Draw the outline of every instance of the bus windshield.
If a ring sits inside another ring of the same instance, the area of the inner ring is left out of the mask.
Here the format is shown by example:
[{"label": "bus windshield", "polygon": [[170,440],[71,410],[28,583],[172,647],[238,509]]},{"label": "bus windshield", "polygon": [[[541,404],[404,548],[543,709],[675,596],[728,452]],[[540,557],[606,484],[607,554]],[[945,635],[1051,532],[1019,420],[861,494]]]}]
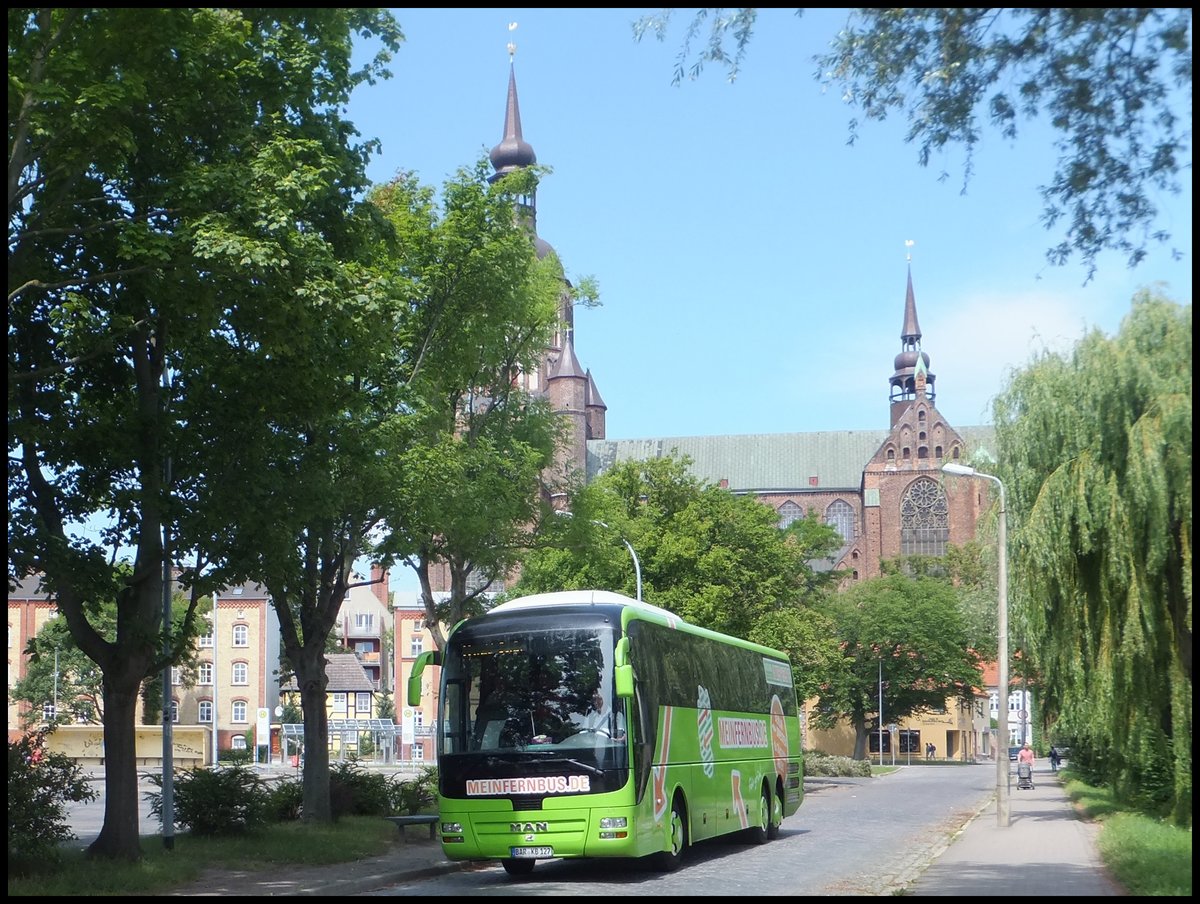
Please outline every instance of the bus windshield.
[{"label": "bus windshield", "polygon": [[510,755],[518,751],[540,757],[563,756],[608,768],[625,765],[625,702],[615,698],[613,678],[614,628],[606,624],[579,627],[541,623],[530,630],[498,632],[473,631],[469,623],[454,635],[442,661],[443,690],[439,718],[442,754]]}]

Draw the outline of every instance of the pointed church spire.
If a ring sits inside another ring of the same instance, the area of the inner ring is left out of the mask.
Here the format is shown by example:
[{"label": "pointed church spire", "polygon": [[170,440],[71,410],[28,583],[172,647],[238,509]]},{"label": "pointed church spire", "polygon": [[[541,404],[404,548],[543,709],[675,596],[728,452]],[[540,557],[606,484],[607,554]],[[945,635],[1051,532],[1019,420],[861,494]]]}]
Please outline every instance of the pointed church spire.
[{"label": "pointed church spire", "polygon": [[[536,156],[531,146],[523,139],[513,59],[516,45],[510,42],[508,46],[510,57],[510,74],[502,140],[490,151],[490,159],[495,171],[489,181],[493,182],[510,172],[536,163]],[[511,23],[510,30],[515,27],[515,23]]]},{"label": "pointed church spire", "polygon": [[[904,315],[901,337],[903,351],[894,358],[894,372],[890,379],[891,422],[893,427],[900,416],[918,396],[932,402],[935,398],[934,385],[935,375],[928,370],[929,355],[921,350],[921,332],[918,321],[912,280],[911,252],[908,256],[908,268]],[[910,247],[914,243],[910,241],[905,244]]]}]

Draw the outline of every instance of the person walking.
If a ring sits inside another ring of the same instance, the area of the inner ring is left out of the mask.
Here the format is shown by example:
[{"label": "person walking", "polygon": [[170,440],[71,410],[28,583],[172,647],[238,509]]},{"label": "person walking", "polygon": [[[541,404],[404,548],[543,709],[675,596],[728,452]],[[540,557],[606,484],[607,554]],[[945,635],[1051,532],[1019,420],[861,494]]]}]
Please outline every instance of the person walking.
[{"label": "person walking", "polygon": [[1048,756],[1053,773],[1057,773],[1061,759],[1060,753],[1055,746],[1051,746]]}]

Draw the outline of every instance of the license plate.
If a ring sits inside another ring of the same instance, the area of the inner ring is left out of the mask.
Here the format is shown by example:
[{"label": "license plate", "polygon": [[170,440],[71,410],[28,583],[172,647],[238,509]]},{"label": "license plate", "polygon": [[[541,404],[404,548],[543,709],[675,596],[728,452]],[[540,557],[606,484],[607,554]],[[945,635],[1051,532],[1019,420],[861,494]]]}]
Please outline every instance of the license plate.
[{"label": "license plate", "polygon": [[515,859],[546,858],[554,857],[553,848],[548,846],[514,846],[510,848],[510,856]]}]

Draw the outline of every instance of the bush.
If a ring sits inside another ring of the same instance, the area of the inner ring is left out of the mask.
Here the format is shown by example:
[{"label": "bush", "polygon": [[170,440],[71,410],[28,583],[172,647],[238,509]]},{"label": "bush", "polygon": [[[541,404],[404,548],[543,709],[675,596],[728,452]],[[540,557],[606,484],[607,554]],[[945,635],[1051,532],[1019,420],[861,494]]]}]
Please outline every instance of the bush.
[{"label": "bush", "polygon": [[437,799],[438,770],[436,766],[431,765],[422,767],[414,778],[395,774],[390,782],[389,795],[390,808],[389,815],[414,815],[430,811]]},{"label": "bush", "polygon": [[302,814],[303,796],[303,782],[299,779],[282,779],[273,783],[268,791],[267,810],[268,818],[277,822],[294,821],[299,819]]},{"label": "bush", "polygon": [[818,751],[810,751],[804,753],[804,774],[812,776],[845,777],[871,777],[871,767],[869,762],[865,760],[856,760],[843,756],[831,756]]},{"label": "bush", "polygon": [[[187,829],[197,836],[217,836],[242,834],[265,824],[271,811],[269,790],[266,783],[252,770],[239,766],[214,769],[201,768],[175,774],[173,781],[174,816],[176,825]],[[151,792],[149,796],[153,815],[162,822],[162,792]],[[162,775],[152,775],[151,780],[161,788]]]},{"label": "bush", "polygon": [[331,767],[330,782],[330,799],[332,815],[335,819],[343,815],[355,815],[378,816],[390,815],[390,797],[387,778],[383,775],[366,770],[353,761],[341,761]]},{"label": "bush", "polygon": [[75,837],[67,824],[66,802],[94,801],[98,794],[88,783],[79,765],[65,755],[46,751],[45,740],[54,728],[44,728],[9,744],[8,769],[8,859],[10,875],[28,875],[36,870],[54,866],[59,860],[61,843]]}]

